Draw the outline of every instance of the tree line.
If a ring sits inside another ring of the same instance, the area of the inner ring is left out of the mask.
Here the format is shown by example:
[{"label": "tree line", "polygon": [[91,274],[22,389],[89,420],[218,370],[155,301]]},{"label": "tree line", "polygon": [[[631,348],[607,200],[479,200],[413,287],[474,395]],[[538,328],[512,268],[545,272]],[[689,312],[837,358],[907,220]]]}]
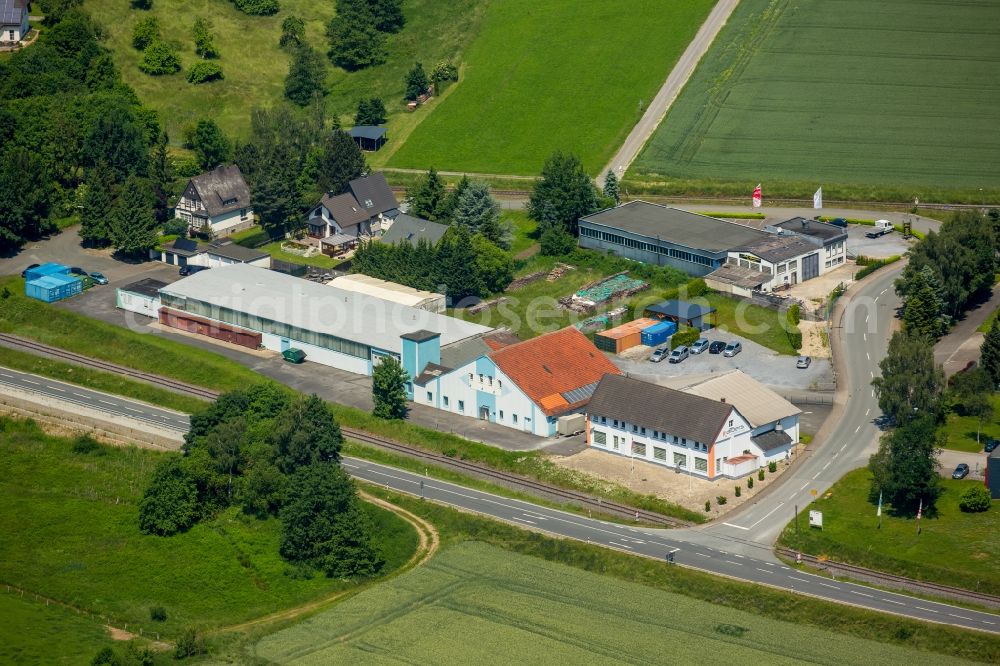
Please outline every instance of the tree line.
[{"label": "tree line", "polygon": [[344,578],[374,575],[384,563],[374,536],[374,528],[357,495],[353,482],[339,463],[343,436],[328,406],[317,395],[293,397],[274,384],[259,384],[244,390],[229,392],[191,418],[191,429],[185,436],[182,455],[171,455],[157,466],[140,504],[139,527],[143,533],[169,537],[230,507],[239,507],[245,514],[264,519],[275,515],[282,522],[279,554],[308,572],[316,569],[331,577]]}]

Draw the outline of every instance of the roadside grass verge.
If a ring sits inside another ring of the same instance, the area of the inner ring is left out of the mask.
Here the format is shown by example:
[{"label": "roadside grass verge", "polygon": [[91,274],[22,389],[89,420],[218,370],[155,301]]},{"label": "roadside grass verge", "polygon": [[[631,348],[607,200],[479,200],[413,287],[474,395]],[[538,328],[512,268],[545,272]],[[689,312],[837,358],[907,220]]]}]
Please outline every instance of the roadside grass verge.
[{"label": "roadside grass verge", "polygon": [[[486,4],[480,32],[466,50],[464,77],[453,92],[412,131],[388,162],[389,166],[505,174],[538,174],[546,158],[556,149],[577,152],[589,174],[595,174],[603,168],[652,100],[714,4],[706,0],[667,4],[625,0],[611,5],[593,0],[539,4],[530,0],[510,0]],[[635,26],[642,26],[642,38],[636,38]]]},{"label": "roadside grass verge", "polygon": [[[848,473],[823,496],[804,509],[798,518],[800,532],[796,538],[794,523],[787,525],[778,541],[780,545],[814,555],[825,555],[834,560],[908,577],[996,595],[1000,594],[1000,506],[995,503],[992,509],[984,513],[964,513],[957,507],[961,494],[976,481],[943,479],[944,491],[937,504],[939,514],[932,518],[925,515],[918,525],[915,519],[896,517],[883,505],[882,528],[878,528],[875,506],[868,499],[870,472],[864,468]],[[824,527],[820,530],[808,528],[808,509],[822,510]]]},{"label": "roadside grass verge", "polygon": [[131,398],[166,408],[188,413],[202,409],[207,404],[204,400],[170,391],[139,381],[133,380],[111,373],[96,370],[0,346],[0,365],[22,371],[32,373],[104,392]]},{"label": "roadside grass verge", "polygon": [[0,615],[4,620],[0,625],[0,662],[7,664],[88,664],[101,648],[111,643],[110,636],[100,623],[59,605],[47,604],[45,600],[35,600],[32,594],[21,595],[0,585]]},{"label": "roadside grass verge", "polygon": [[[0,556],[2,581],[60,601],[138,633],[158,632],[169,638],[188,625],[204,629],[240,622],[356,587],[357,582],[290,575],[292,567],[279,556],[280,522],[276,519],[259,520],[232,508],[199,523],[188,531],[168,538],[140,534],[138,526],[138,505],[155,465],[167,454],[142,449],[98,446],[88,453],[75,452],[73,439],[45,435],[32,421],[0,418],[0,470],[0,504],[6,508],[0,515]],[[384,509],[364,504],[379,530],[377,535],[389,573],[406,562],[416,547],[417,535],[406,522]],[[152,622],[149,607],[164,606],[167,620]]]},{"label": "roadside grass verge", "polygon": [[[940,664],[955,657],[988,663],[1000,661],[1000,639],[995,635],[958,629],[944,625],[919,622],[728,579],[571,540],[554,538],[407,496],[372,488],[369,493],[387,498],[434,523],[440,531],[444,547],[474,540],[514,553],[576,568],[576,573],[548,569],[536,585],[518,585],[517,598],[526,599],[566,575],[576,579],[562,585],[553,597],[570,600],[580,598],[581,614],[591,613],[593,595],[600,595],[613,580],[614,598],[596,606],[601,611],[622,619],[630,617],[629,611],[615,612],[653,591],[683,595],[645,603],[646,608],[656,608],[656,617],[644,625],[642,644],[676,625],[701,637],[716,635],[712,628],[724,623],[749,628],[746,639],[726,638],[728,643],[755,646],[787,638],[789,643],[812,639],[815,643],[786,654],[794,661],[816,649],[816,662],[857,664],[858,654],[865,654],[865,664],[880,659],[917,663]],[[537,613],[538,602],[505,607],[510,611],[494,617],[497,631],[516,623],[516,613]],[[517,557],[501,580],[515,580],[519,571],[537,577],[537,563]],[[489,580],[485,580],[464,598],[477,605],[491,597]],[[333,631],[337,625],[333,619],[339,608],[315,618]],[[274,634],[274,644],[292,644],[294,628],[288,634]],[[459,567],[458,572],[479,571],[488,579],[491,567],[472,566]],[[690,610],[675,617],[670,615],[671,599]],[[778,646],[763,658],[773,664],[784,648]],[[765,628],[757,621],[782,621],[790,624]],[[690,641],[679,637],[669,642],[670,649]],[[686,606],[692,599],[712,605],[703,607]],[[727,614],[731,611],[746,611],[738,620]],[[906,653],[896,652],[894,646],[912,649]],[[598,578],[582,575],[580,571],[603,575]],[[637,644],[634,640],[620,649],[632,649]],[[443,549],[438,557],[448,557],[449,549]],[[607,635],[606,631],[593,631],[589,635]],[[299,633],[311,627],[305,624],[296,629]],[[852,643],[861,638],[874,643]],[[636,660],[648,659],[648,650]],[[640,607],[635,612],[641,615],[647,610]],[[436,557],[427,567],[434,569]],[[586,590],[578,598],[576,590]],[[659,627],[649,634],[649,626]],[[359,618],[373,617],[365,612]]]},{"label": "roadside grass verge", "polygon": [[222,391],[235,389],[263,381],[260,375],[220,355],[164,338],[132,331],[29,298],[24,295],[24,281],[16,275],[0,279],[0,293],[6,286],[11,294],[0,302],[0,332],[12,333],[70,351],[116,363],[140,370],[164,375],[204,387]]},{"label": "roadside grass verge", "polygon": [[[943,438],[943,448],[972,453],[981,453],[988,438],[1000,439],[1000,424],[991,419],[986,419],[980,424],[977,417],[961,415],[956,404],[946,416],[945,422],[940,426],[938,432]],[[995,393],[989,398],[995,414],[1000,414],[1000,394]],[[979,433],[979,440],[977,443],[977,429]]]}]

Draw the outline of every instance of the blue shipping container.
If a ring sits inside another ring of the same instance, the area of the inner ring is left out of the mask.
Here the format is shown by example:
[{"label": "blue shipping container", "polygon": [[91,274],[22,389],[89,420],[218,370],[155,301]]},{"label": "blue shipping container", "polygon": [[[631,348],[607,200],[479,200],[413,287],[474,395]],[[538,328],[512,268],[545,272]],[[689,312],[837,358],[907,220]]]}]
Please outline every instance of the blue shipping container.
[{"label": "blue shipping container", "polygon": [[27,270],[25,276],[26,281],[32,281],[42,277],[59,275],[68,276],[70,270],[68,266],[50,262]]},{"label": "blue shipping container", "polygon": [[665,343],[677,330],[677,326],[675,322],[671,321],[664,321],[648,327],[641,331],[641,341],[643,345],[654,347]]},{"label": "blue shipping container", "polygon": [[25,293],[29,297],[49,303],[67,298],[82,292],[82,283],[80,279],[64,275],[47,275],[26,282]]}]

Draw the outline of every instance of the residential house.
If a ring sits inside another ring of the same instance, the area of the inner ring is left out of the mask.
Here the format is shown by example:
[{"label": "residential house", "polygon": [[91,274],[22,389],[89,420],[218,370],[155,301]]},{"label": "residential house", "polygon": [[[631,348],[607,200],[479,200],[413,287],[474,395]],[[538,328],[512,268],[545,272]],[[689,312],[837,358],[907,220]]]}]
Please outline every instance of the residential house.
[{"label": "residential house", "polygon": [[213,237],[226,236],[251,227],[254,223],[253,211],[251,207],[249,189],[237,165],[219,167],[190,179],[175,207],[175,217],[185,220],[192,231]]},{"label": "residential house", "polygon": [[18,44],[25,39],[30,30],[28,0],[0,0],[0,45]]},{"label": "residential house", "polygon": [[574,327],[569,327],[496,349],[483,337],[447,355],[443,348],[439,348],[434,335],[421,331],[404,337],[403,366],[413,380],[408,387],[411,399],[416,403],[489,421],[544,437],[554,436],[559,416],[583,411],[602,376],[621,373],[595,345]]},{"label": "residential house", "polygon": [[377,173],[350,181],[348,192],[338,195],[324,194],[320,201],[310,212],[307,223],[309,237],[319,239],[322,252],[331,256],[339,255],[353,248],[362,240],[377,238],[392,225],[392,221],[399,215],[398,203],[383,174]]}]

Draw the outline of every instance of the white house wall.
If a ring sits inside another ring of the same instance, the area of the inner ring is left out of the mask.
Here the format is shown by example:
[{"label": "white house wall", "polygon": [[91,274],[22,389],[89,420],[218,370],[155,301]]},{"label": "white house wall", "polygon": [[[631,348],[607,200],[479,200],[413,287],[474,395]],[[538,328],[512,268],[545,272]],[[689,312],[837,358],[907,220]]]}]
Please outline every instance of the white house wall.
[{"label": "white house wall", "polygon": [[283,338],[274,334],[262,333],[262,346],[270,350],[280,352],[291,347],[300,349],[307,355],[306,362],[313,362],[341,369],[353,373],[367,376],[371,374],[370,360],[356,357],[341,353],[288,338]]},{"label": "white house wall", "polygon": [[225,236],[250,227],[252,226],[254,222],[252,209],[248,208],[238,209],[229,213],[210,218],[211,231],[217,236]]},{"label": "white house wall", "polygon": [[158,318],[158,312],[160,305],[160,299],[157,297],[152,297],[118,289],[116,295],[116,306],[121,309],[154,318]]}]

